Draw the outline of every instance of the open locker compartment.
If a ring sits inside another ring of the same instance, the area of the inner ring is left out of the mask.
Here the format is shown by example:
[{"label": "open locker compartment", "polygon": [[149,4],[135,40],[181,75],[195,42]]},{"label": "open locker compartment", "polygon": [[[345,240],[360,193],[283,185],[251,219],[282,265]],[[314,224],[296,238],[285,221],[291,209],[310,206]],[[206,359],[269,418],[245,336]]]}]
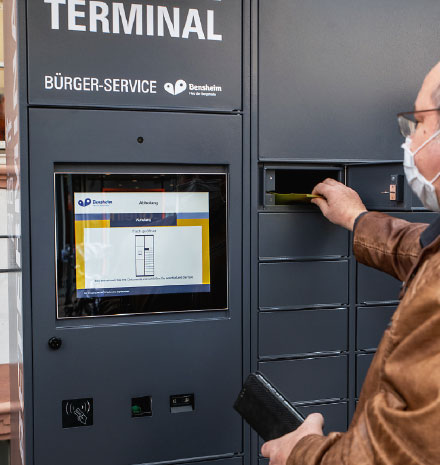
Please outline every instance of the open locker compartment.
[{"label": "open locker compartment", "polygon": [[335,165],[295,164],[271,165],[263,165],[263,175],[264,193],[263,204],[265,209],[276,210],[289,210],[316,209],[317,207],[310,203],[313,188],[318,184],[328,178],[334,179],[340,182],[345,182],[344,166]]}]

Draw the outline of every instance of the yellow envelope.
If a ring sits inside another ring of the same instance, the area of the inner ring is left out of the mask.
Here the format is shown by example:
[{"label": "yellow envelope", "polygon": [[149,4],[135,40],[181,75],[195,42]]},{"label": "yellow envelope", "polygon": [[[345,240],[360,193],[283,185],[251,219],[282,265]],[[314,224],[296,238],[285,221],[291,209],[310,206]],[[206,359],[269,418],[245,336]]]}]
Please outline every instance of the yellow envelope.
[{"label": "yellow envelope", "polygon": [[316,198],[324,198],[320,195],[311,194],[297,193],[281,194],[274,192],[268,192],[275,195],[275,205],[285,205],[297,203],[310,203],[311,199]]}]

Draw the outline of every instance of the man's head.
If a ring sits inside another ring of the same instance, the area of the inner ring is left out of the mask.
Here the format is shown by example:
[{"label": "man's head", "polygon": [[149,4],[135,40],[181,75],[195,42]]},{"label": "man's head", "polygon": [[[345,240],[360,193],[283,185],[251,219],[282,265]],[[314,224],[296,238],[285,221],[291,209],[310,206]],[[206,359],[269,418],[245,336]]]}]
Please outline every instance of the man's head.
[{"label": "man's head", "polygon": [[[434,108],[440,108],[440,62],[427,75],[420,90],[415,103],[415,111],[426,110]],[[440,171],[440,135],[434,139],[423,147],[416,155],[414,160],[420,173],[428,180],[432,180]],[[432,111],[430,112],[416,113],[415,117],[418,122],[416,130],[412,137],[411,150],[413,153],[436,132],[440,129],[440,111]],[[440,200],[440,178],[434,182],[438,199]]]}]

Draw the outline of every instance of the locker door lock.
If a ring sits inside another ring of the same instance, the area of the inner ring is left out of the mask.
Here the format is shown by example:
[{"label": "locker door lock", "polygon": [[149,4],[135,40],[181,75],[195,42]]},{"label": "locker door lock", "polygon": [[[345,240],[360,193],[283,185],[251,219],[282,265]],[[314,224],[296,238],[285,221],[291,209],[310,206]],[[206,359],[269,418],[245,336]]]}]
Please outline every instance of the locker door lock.
[{"label": "locker door lock", "polygon": [[265,180],[264,205],[267,206],[271,206],[275,205],[275,196],[270,192],[274,192],[276,184],[275,179],[276,179],[275,170],[270,169],[266,169],[268,170],[265,170]]},{"label": "locker door lock", "polygon": [[404,192],[404,176],[402,175],[394,174],[390,176],[390,180],[389,191],[384,191],[380,193],[384,194],[389,194],[389,200],[397,202],[403,202]]}]

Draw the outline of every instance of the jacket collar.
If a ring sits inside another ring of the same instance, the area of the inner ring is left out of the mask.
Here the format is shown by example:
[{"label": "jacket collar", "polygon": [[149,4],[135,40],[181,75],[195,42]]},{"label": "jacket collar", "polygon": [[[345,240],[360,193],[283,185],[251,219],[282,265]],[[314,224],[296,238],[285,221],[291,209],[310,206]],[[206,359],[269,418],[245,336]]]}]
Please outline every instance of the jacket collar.
[{"label": "jacket collar", "polygon": [[420,239],[420,244],[422,248],[424,248],[428,246],[439,236],[440,236],[440,216],[439,214],[432,224],[421,234]]}]

